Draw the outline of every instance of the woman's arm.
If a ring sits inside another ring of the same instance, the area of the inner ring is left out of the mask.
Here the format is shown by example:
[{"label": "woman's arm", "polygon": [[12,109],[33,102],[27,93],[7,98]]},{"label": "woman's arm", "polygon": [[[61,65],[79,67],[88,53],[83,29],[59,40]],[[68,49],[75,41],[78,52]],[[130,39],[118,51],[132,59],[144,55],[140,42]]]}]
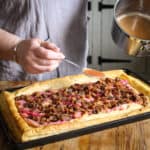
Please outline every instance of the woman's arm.
[{"label": "woman's arm", "polygon": [[[14,60],[15,57],[18,63],[22,66],[25,71],[29,73],[36,74],[52,71],[57,68],[62,60],[64,59],[64,55],[61,53],[59,48],[53,43],[46,42],[39,39],[34,39],[22,40],[18,37],[1,29],[0,30],[0,59],[3,60]],[[14,51],[15,47],[17,49]]]},{"label": "woman's arm", "polygon": [[0,29],[0,59],[3,60],[13,60],[14,58],[14,52],[13,50],[15,46],[19,43],[21,39],[17,36],[6,31],[2,29]]}]

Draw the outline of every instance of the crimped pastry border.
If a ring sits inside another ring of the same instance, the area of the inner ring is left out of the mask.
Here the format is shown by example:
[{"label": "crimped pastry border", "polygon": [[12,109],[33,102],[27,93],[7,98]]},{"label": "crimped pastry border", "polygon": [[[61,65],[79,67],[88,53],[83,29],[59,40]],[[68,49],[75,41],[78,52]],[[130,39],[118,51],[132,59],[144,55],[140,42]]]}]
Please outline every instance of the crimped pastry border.
[{"label": "crimped pastry border", "polygon": [[[150,104],[146,107],[136,104],[126,104],[128,105],[128,109],[119,111],[120,110],[109,112],[111,113],[101,113],[94,115],[86,116],[85,114],[82,118],[69,121],[62,124],[55,124],[36,128],[29,126],[20,115],[15,105],[15,100],[13,99],[17,96],[24,94],[30,94],[36,91],[43,91],[50,88],[53,89],[58,89],[63,87],[67,87],[73,84],[78,83],[82,84],[83,83],[94,82],[100,79],[99,78],[98,76],[92,76],[85,74],[80,74],[78,75],[66,76],[66,77],[49,80],[45,81],[37,82],[27,87],[21,89],[14,92],[6,92],[8,91],[3,92],[0,96],[0,109],[16,141],[20,142],[31,141],[29,140],[37,139],[43,137],[54,135],[70,131],[79,129],[98,124],[123,118],[134,115],[139,114],[150,111]],[[140,80],[128,75],[122,70],[114,70],[112,71],[105,71],[103,72],[105,76],[103,77],[108,77],[112,78],[119,77],[128,80],[128,81],[137,91],[142,92],[150,98],[150,87]]]}]

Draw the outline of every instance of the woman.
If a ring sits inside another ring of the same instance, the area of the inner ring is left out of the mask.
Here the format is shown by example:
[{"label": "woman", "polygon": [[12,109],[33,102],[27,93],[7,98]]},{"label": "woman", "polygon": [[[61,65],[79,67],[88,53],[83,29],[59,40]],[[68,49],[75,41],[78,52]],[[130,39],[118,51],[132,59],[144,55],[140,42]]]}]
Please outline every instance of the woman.
[{"label": "woman", "polygon": [[[43,80],[60,76],[64,76],[70,74],[75,74],[81,72],[86,65],[87,45],[87,21],[86,12],[87,0],[54,0],[24,0],[5,0],[7,1],[0,0],[0,80]],[[81,67],[76,67],[76,66],[63,60],[65,57],[75,63]],[[50,42],[44,41],[48,39]]]}]

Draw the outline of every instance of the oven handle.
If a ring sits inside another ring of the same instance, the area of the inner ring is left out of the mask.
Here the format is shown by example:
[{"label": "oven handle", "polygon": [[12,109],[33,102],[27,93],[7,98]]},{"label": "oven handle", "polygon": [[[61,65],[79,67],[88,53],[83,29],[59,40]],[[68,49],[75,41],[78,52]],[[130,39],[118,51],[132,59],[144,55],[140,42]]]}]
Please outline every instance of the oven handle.
[{"label": "oven handle", "polygon": [[114,7],[114,5],[110,4],[103,4],[103,1],[102,1],[98,3],[98,10],[101,11],[104,9],[113,9]]},{"label": "oven handle", "polygon": [[104,63],[131,63],[132,61],[133,60],[121,59],[116,59],[108,58],[104,58],[100,56],[98,58],[98,64],[100,65]]}]

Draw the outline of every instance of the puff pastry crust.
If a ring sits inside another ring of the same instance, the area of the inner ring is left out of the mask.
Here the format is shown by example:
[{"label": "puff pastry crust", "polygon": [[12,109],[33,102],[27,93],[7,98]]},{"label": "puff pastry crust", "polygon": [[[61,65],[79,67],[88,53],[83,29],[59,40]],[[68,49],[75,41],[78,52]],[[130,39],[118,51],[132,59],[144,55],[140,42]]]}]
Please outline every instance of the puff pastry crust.
[{"label": "puff pastry crust", "polygon": [[[37,127],[33,127],[28,125],[26,121],[21,117],[15,104],[15,97],[19,96],[23,94],[29,95],[35,92],[43,91],[49,89],[59,89],[65,87],[67,87],[76,83],[81,83],[79,84],[85,83],[94,82],[102,78],[98,76],[94,76],[89,74],[85,71],[85,73],[77,75],[68,76],[61,78],[54,79],[40,82],[37,82],[27,87],[21,89],[14,92],[9,92],[5,91],[1,93],[0,98],[0,109],[3,116],[10,130],[16,141],[21,142],[29,141],[35,139],[58,134],[87,127],[90,126],[123,118],[134,115],[139,114],[150,111],[150,104],[149,104],[145,107],[139,104],[127,104],[128,108],[124,110],[117,110],[106,113],[102,112],[98,114],[89,115],[85,115],[80,118],[74,119],[70,121],[59,124],[53,124],[45,126]],[[115,70],[111,71],[104,71],[103,74],[104,74],[103,78],[107,77],[111,78],[115,78],[117,77],[128,80],[128,81],[133,88],[140,92],[144,93],[148,98],[150,101],[150,87],[146,84],[139,80],[133,77],[128,75],[122,70]]]}]

